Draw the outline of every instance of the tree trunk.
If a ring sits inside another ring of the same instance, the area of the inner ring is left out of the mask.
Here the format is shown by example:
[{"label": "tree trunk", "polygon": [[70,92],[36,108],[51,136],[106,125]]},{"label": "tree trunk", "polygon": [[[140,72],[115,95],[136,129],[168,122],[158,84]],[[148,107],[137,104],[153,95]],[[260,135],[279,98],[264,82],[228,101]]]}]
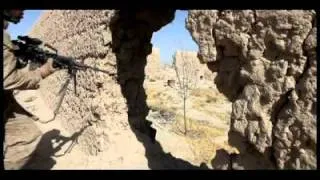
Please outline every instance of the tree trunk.
[{"label": "tree trunk", "polygon": [[184,96],[184,108],[183,106],[184,110],[184,123],[185,133],[184,133],[186,136],[187,132],[187,128],[186,115],[186,99]]}]

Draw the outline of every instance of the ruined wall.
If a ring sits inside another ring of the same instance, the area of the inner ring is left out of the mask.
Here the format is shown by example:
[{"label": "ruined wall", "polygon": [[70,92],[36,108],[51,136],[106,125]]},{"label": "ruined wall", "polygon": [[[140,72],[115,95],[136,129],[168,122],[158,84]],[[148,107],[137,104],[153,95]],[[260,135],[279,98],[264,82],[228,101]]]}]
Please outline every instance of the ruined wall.
[{"label": "ruined wall", "polygon": [[145,68],[147,57],[152,52],[152,47],[151,40],[153,33],[172,21],[174,17],[174,10],[152,10],[148,9],[142,10],[133,9],[131,10],[118,11],[110,26],[112,33],[112,48],[116,55],[118,68],[117,67],[118,81],[121,87],[123,96],[125,97],[127,101],[129,126],[134,129],[138,129],[139,131],[149,135],[155,141],[155,130],[150,127],[150,122],[146,121],[145,119],[149,111],[146,101],[147,96],[143,87],[143,83],[145,78]]},{"label": "ruined wall", "polygon": [[[158,48],[153,48],[151,53],[147,58],[147,63],[145,67],[145,71],[146,79],[147,81],[151,81],[153,82],[158,81],[163,83],[167,83],[168,80],[173,80],[175,81],[177,77],[174,68],[173,64],[169,65],[165,64],[162,64],[160,58],[160,49]],[[192,70],[196,71],[196,77],[197,83],[205,83],[205,81],[213,81],[214,77],[213,72],[207,67],[206,63],[201,63],[198,58],[197,56],[197,52],[193,51],[189,51],[177,50],[175,54],[174,55],[175,60],[179,65],[178,65],[180,68],[182,59],[187,59],[185,60],[189,63],[187,64],[192,64]]]},{"label": "ruined wall", "polygon": [[[95,155],[108,148],[111,134],[121,134],[120,130],[135,129],[147,134],[153,139],[156,133],[150,128],[150,123],[145,120],[149,110],[146,104],[146,96],[143,86],[147,56],[151,53],[152,47],[151,41],[152,33],[159,30],[163,26],[173,20],[174,16],[174,10],[159,11],[143,10],[116,11],[110,10],[56,10],[44,12],[30,33],[31,36],[39,38],[55,47],[62,55],[74,57],[76,60],[85,64],[109,71],[109,75],[89,70],[85,72],[78,72],[77,77],[77,95],[74,91],[73,82],[69,83],[64,100],[58,112],[56,119],[61,120],[64,127],[72,133],[78,132],[86,127],[79,139],[79,143],[84,151],[91,155]],[[56,108],[62,93],[58,93],[69,75],[65,71],[60,71],[42,81],[40,89],[44,98],[53,110]]]},{"label": "ruined wall", "polygon": [[232,162],[229,168],[236,169],[263,169],[268,168],[293,169],[316,169],[316,163],[316,78],[316,28],[315,11],[291,10],[225,10],[221,11],[215,10],[193,10],[189,12],[186,26],[199,46],[199,57],[202,62],[206,63],[211,70],[218,73],[215,81],[217,88],[233,102],[233,106],[229,136],[229,142],[240,150],[240,155],[230,157]]},{"label": "ruined wall", "polygon": [[192,64],[192,68],[197,72],[197,81],[200,82],[201,80],[200,76],[202,76],[203,80],[213,80],[213,75],[212,71],[210,71],[206,64],[207,63],[201,63],[198,57],[197,52],[191,51],[185,51],[177,50],[174,56],[176,64],[177,63],[178,63],[178,67],[181,67],[183,60],[184,59]]},{"label": "ruined wall", "polygon": [[[53,45],[63,55],[72,56],[79,62],[106,70],[115,75],[110,75],[90,70],[82,72],[80,70],[77,75],[77,94],[75,94],[72,80],[67,87],[66,95],[58,112],[56,119],[61,121],[64,127],[72,133],[78,132],[90,123],[94,125],[85,129],[83,133],[79,138],[79,143],[84,151],[89,154],[94,155],[108,147],[108,136],[114,131],[128,128],[126,100],[121,93],[121,89],[116,80],[116,73],[117,71],[115,54],[111,50],[110,44],[112,40],[109,25],[111,18],[114,14],[114,11],[102,10],[57,10],[53,11],[45,11],[35,25],[30,33],[31,36],[40,38],[46,42]],[[43,81],[40,89],[45,100],[54,111],[62,94],[58,93],[69,76],[65,70],[57,72]]]},{"label": "ruined wall", "polygon": [[152,51],[150,55],[148,55],[147,59],[147,63],[145,67],[146,80],[147,79],[154,80],[159,79],[159,74],[161,69],[160,54],[160,49],[158,48],[152,48]]}]

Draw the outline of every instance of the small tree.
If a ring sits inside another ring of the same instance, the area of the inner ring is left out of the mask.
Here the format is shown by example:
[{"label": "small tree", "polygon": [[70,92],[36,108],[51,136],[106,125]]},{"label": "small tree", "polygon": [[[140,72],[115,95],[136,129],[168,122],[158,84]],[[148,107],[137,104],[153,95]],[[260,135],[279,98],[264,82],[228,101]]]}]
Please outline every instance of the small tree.
[{"label": "small tree", "polygon": [[183,107],[184,127],[185,131],[184,133],[186,136],[187,132],[187,128],[186,111],[186,104],[191,92],[197,85],[197,70],[195,62],[190,58],[188,57],[187,53],[179,51],[177,51],[173,57],[173,66],[175,70],[177,79],[178,79],[178,85],[177,89],[178,93],[183,100]]}]

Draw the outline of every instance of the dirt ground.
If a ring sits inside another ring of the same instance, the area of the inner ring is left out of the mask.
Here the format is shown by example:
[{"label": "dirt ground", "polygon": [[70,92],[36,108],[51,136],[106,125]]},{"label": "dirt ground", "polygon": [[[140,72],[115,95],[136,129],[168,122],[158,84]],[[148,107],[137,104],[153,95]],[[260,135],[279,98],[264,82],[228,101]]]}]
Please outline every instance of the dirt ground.
[{"label": "dirt ground", "polygon": [[[195,154],[186,139],[166,129],[156,127],[157,131],[156,143],[154,144],[147,138],[142,135],[137,138],[131,130],[124,131],[110,138],[111,140],[110,146],[106,151],[102,152],[96,156],[90,156],[82,152],[74,139],[70,138],[71,135],[61,126],[59,118],[52,120],[53,116],[53,112],[45,103],[41,97],[40,93],[36,90],[19,91],[15,96],[19,103],[27,110],[39,118],[36,123],[42,132],[43,136],[36,150],[34,157],[27,166],[32,169],[182,169],[200,168],[201,162],[195,161]],[[227,141],[226,136],[215,137],[214,142],[223,144]],[[205,168],[210,168],[210,164],[206,164]]]}]

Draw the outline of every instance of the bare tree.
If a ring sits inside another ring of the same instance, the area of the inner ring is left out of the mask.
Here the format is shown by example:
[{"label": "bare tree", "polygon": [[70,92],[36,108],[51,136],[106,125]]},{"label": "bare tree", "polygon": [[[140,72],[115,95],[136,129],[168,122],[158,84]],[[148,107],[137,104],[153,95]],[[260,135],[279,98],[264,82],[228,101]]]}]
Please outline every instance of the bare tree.
[{"label": "bare tree", "polygon": [[191,90],[195,88],[196,88],[198,79],[198,73],[195,62],[191,59],[193,58],[188,58],[188,54],[185,52],[181,51],[177,51],[173,57],[173,66],[175,70],[177,79],[178,79],[178,85],[177,89],[178,93],[183,100],[183,109],[184,113],[183,115],[184,119],[184,123],[185,135],[187,134],[187,128],[186,111],[186,107],[187,99],[189,98]]}]

